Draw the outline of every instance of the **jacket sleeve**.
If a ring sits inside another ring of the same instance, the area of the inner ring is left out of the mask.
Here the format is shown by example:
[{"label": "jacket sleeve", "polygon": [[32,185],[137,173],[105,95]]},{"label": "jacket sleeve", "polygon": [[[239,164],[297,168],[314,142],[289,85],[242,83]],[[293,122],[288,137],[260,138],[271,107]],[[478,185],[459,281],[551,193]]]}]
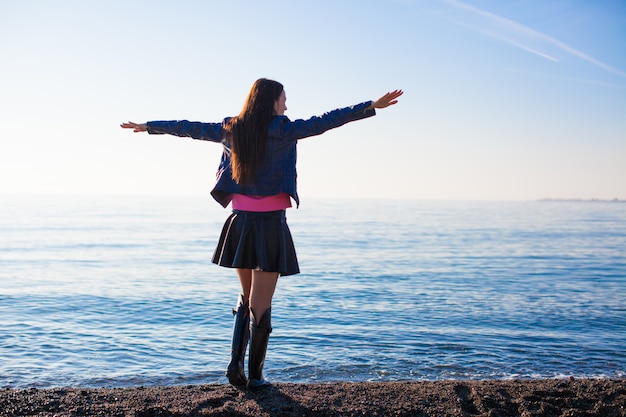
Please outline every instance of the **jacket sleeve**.
[{"label": "jacket sleeve", "polygon": [[172,121],[153,121],[147,122],[147,130],[149,134],[168,134],[183,137],[190,137],[195,139],[204,140],[215,142],[221,142],[224,135],[223,123],[212,123],[192,122],[185,120],[174,120]]},{"label": "jacket sleeve", "polygon": [[371,105],[372,101],[368,101],[352,106],[338,109],[325,113],[320,116],[315,116],[305,120],[300,119],[292,121],[286,118],[280,126],[280,136],[288,140],[296,140],[312,136],[320,135],[328,130],[338,127],[350,122],[374,116],[376,113],[374,109],[366,110]]}]

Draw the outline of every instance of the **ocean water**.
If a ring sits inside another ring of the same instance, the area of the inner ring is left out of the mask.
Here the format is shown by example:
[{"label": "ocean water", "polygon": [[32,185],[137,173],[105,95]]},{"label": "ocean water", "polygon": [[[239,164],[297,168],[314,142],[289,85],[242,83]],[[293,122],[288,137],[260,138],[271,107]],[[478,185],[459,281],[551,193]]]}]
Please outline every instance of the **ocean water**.
[{"label": "ocean water", "polygon": [[[595,202],[443,202],[304,199],[300,209],[289,209],[288,216],[303,273],[280,279],[273,304],[273,328],[264,373],[277,382],[303,382],[582,377],[624,377],[626,369],[626,204]],[[229,358],[232,312],[240,288],[234,272],[209,262],[221,227],[228,214],[208,197],[49,197],[1,196],[0,205],[0,387],[118,387],[144,385],[227,383],[223,373]]]}]

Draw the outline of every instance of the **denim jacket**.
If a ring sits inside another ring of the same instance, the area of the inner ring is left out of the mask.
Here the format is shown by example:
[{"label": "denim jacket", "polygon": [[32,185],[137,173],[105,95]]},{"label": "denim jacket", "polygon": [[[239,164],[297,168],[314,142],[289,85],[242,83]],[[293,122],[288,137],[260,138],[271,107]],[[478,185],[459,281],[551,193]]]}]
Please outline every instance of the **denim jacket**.
[{"label": "denim jacket", "polygon": [[208,123],[183,121],[151,121],[147,123],[147,131],[151,134],[167,134],[222,143],[223,151],[217,174],[217,180],[211,194],[223,207],[227,207],[234,193],[261,196],[270,196],[286,191],[299,206],[299,198],[297,192],[296,151],[297,140],[308,137],[322,134],[326,131],[348,123],[375,115],[375,110],[366,110],[373,102],[369,101],[352,106],[338,109],[305,120],[300,119],[292,121],[285,116],[275,116],[269,127],[268,147],[265,160],[257,170],[255,181],[251,184],[238,184],[232,179],[231,162],[231,151],[224,127],[229,118],[224,119],[221,123]]}]

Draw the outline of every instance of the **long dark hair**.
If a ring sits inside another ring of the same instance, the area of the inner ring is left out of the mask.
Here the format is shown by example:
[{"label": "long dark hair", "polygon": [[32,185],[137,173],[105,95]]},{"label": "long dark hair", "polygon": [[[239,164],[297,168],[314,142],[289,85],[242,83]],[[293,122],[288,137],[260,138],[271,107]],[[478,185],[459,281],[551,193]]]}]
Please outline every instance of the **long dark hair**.
[{"label": "long dark hair", "polygon": [[256,173],[266,154],[269,126],[275,114],[274,107],[275,102],[280,96],[283,90],[283,84],[272,80],[261,78],[254,83],[249,93],[241,113],[229,120],[226,127],[230,134],[231,146],[231,157],[232,177],[237,183],[248,184],[252,182]]}]

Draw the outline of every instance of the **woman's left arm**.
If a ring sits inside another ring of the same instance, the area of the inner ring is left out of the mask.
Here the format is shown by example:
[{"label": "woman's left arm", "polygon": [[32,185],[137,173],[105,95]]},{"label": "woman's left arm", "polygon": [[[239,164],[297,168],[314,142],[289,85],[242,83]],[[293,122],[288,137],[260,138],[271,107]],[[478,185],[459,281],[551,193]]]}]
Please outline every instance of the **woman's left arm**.
[{"label": "woman's left arm", "polygon": [[223,139],[223,123],[212,123],[192,122],[185,120],[173,120],[171,121],[151,121],[146,123],[140,124],[129,122],[121,124],[121,128],[132,128],[134,132],[147,132],[150,134],[168,134],[183,137],[190,137],[195,139],[219,142]]}]

